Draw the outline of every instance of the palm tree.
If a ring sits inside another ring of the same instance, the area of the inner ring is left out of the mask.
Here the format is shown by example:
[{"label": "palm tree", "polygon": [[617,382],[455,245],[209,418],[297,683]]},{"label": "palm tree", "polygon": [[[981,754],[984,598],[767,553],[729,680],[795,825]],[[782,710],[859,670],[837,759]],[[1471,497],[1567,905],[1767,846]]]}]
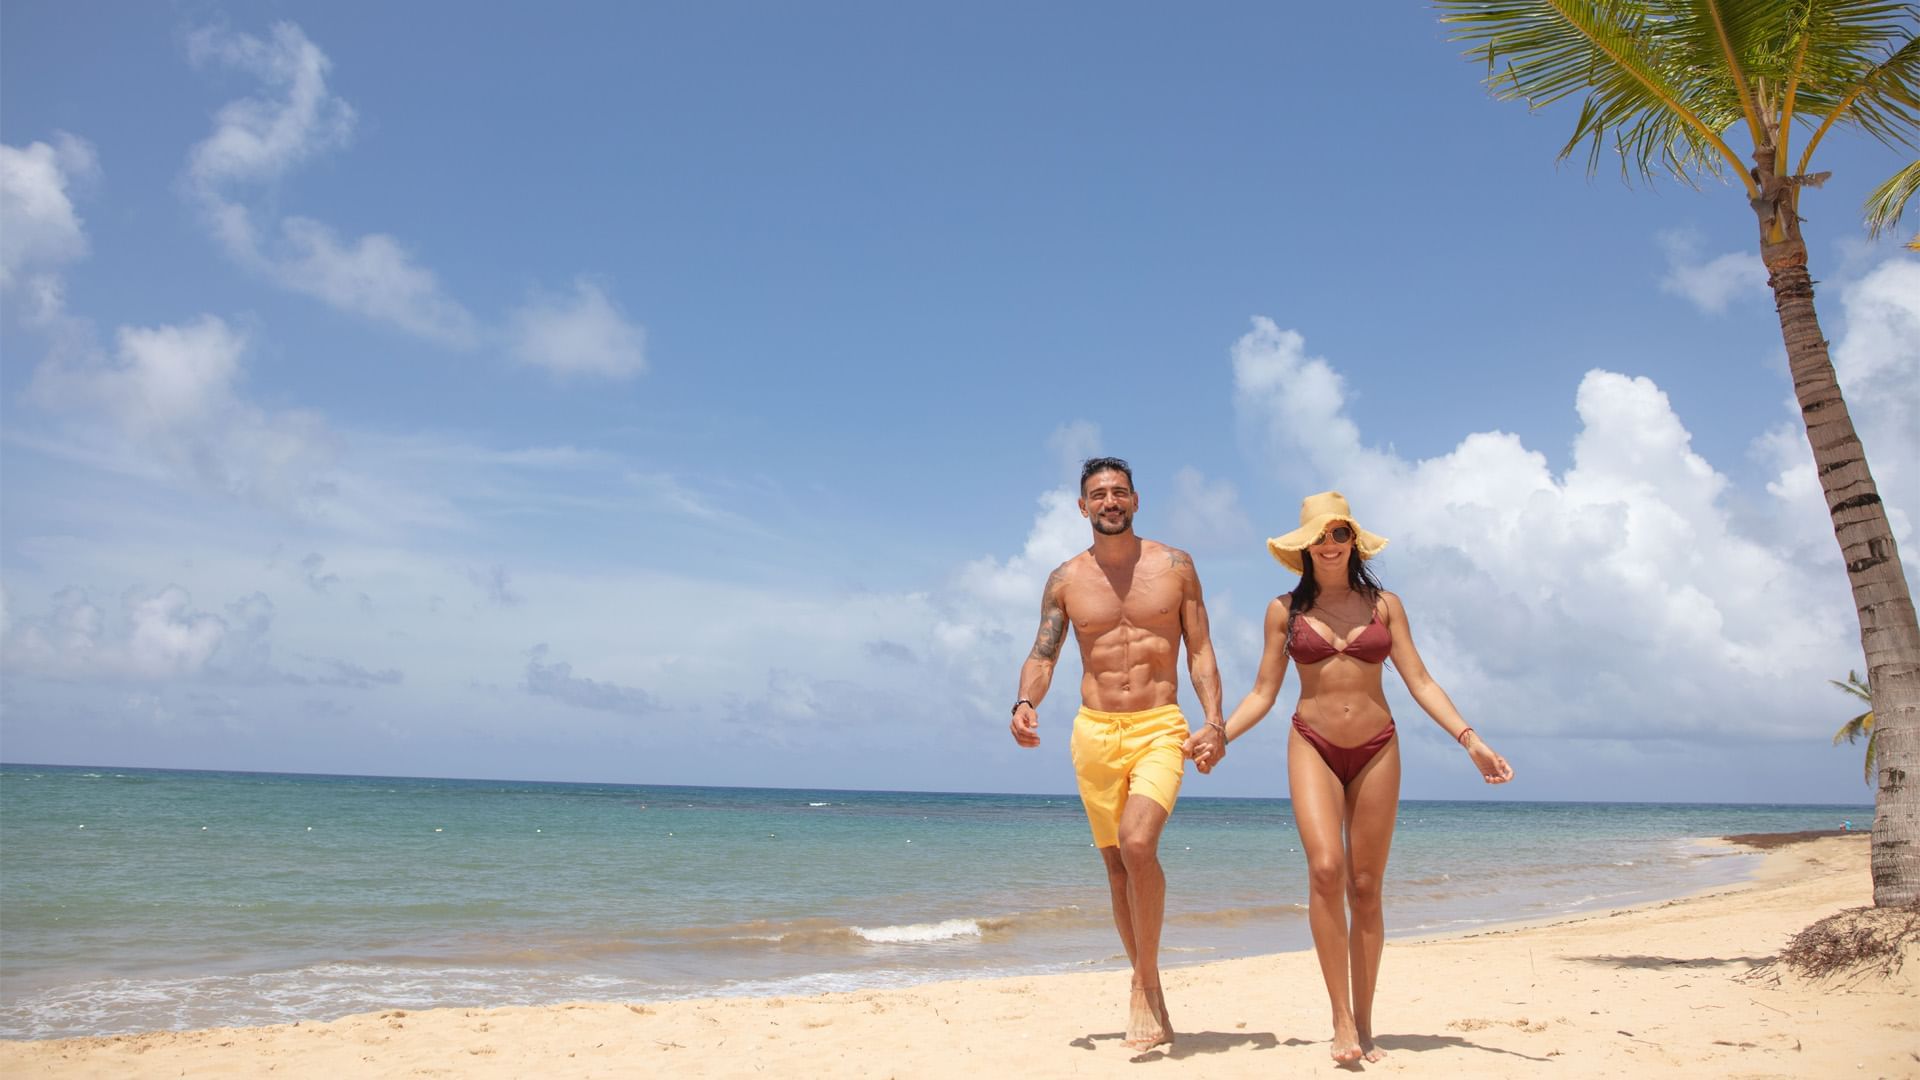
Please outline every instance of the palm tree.
[{"label": "palm tree", "polygon": [[1870,685],[1861,681],[1856,673],[1849,671],[1846,681],[1829,680],[1830,684],[1869,703],[1867,711],[1854,717],[1842,725],[1833,738],[1833,744],[1837,746],[1843,741],[1850,745],[1862,737],[1866,738],[1864,777],[1865,782],[1872,784],[1876,744],[1875,716],[1871,706]]},{"label": "palm tree", "polygon": [[[1690,184],[1703,175],[1738,177],[1757,220],[1760,250],[1775,298],[1793,383],[1857,608],[1877,724],[1877,787],[1871,866],[1877,906],[1920,900],[1920,629],[1893,535],[1835,375],[1818,321],[1797,208],[1804,189],[1819,186],[1829,174],[1809,172],[1813,154],[1832,130],[1853,129],[1889,144],[1913,145],[1920,130],[1920,48],[1915,5],[1874,0],[1436,0],[1473,57],[1486,61],[1491,92],[1538,107],[1584,93],[1572,136],[1559,153],[1563,159],[1585,146],[1590,173],[1609,147],[1620,155],[1624,175],[1666,173]],[[1747,143],[1751,168],[1728,141]]]}]

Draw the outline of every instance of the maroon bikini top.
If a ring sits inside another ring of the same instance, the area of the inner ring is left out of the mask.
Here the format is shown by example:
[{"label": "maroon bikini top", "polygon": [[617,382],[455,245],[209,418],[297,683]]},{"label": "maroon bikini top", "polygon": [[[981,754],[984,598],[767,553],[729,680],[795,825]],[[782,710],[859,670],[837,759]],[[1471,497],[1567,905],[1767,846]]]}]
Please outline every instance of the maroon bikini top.
[{"label": "maroon bikini top", "polygon": [[1371,664],[1380,664],[1389,657],[1392,645],[1391,633],[1380,621],[1376,612],[1369,624],[1352,637],[1344,648],[1336,648],[1329,642],[1305,618],[1294,618],[1294,632],[1288,647],[1289,656],[1297,664],[1315,664],[1337,655],[1343,655]]}]

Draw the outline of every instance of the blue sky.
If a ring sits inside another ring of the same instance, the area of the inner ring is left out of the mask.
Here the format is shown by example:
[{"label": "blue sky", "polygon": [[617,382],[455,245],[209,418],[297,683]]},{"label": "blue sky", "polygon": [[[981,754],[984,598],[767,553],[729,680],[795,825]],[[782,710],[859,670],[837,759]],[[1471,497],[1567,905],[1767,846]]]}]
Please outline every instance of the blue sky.
[{"label": "blue sky", "polygon": [[[1100,451],[1135,462],[1142,534],[1189,548],[1206,582],[1230,708],[1252,680],[1263,604],[1290,584],[1261,541],[1293,526],[1302,494],[1339,487],[1368,527],[1394,540],[1377,569],[1406,600],[1429,667],[1520,773],[1503,798],[1865,802],[1857,749],[1826,745],[1852,703],[1825,683],[1862,664],[1851,604],[1814,481],[1739,187],[1644,185],[1553,161],[1573,116],[1492,101],[1431,13],[1217,4],[1180,12],[1140,5],[691,5],[205,4],[88,7],[22,0],[0,12],[0,225],[0,756],[12,761],[650,782],[963,790],[1070,791],[1065,739],[1078,672],[1064,667],[1043,710],[1043,749],[1018,751],[1004,729],[1046,571],[1087,543],[1071,498],[1076,459]],[[1858,227],[1860,197],[1902,158],[1848,135],[1823,148],[1833,181],[1803,204],[1825,333],[1904,545],[1920,493],[1920,260]],[[1396,686],[1411,797],[1485,797],[1474,771]],[[1189,794],[1281,795],[1287,688],[1275,716]]]}]

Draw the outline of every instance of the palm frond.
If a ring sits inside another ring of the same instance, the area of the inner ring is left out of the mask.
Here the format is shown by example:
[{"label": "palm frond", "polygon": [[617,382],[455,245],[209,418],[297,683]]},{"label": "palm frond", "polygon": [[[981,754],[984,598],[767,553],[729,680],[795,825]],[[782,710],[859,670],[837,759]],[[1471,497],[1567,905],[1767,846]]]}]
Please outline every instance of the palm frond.
[{"label": "palm frond", "polygon": [[1870,736],[1874,728],[1874,714],[1870,711],[1852,718],[1842,725],[1833,738],[1833,744],[1837,746],[1844,742],[1851,744],[1860,738]]},{"label": "palm frond", "polygon": [[[1535,108],[1584,93],[1573,133],[1559,154],[1563,160],[1585,146],[1590,173],[1609,147],[1621,155],[1624,174],[1667,172],[1689,183],[1731,167],[1754,196],[1760,193],[1746,162],[1727,142],[1724,134],[1736,126],[1747,131],[1752,153],[1771,151],[1763,167],[1777,175],[1806,174],[1813,150],[1835,125],[1858,129],[1890,145],[1920,142],[1920,16],[1914,4],[1880,0],[1436,0],[1455,37],[1487,65],[1487,85],[1497,98],[1523,100]],[[1785,168],[1795,129],[1811,129],[1796,169]]]},{"label": "palm frond", "polygon": [[1862,679],[1856,672],[1849,670],[1845,681],[1835,680],[1828,680],[1831,685],[1862,700],[1871,702],[1871,684]]},{"label": "palm frond", "polygon": [[1595,171],[1609,142],[1621,154],[1623,173],[1637,169],[1645,178],[1663,170],[1691,184],[1698,173],[1716,174],[1729,166],[1747,182],[1744,163],[1718,134],[1745,114],[1723,64],[1703,64],[1699,49],[1717,49],[1710,34],[1676,35],[1672,30],[1679,4],[1648,0],[1439,0],[1445,21],[1457,27],[1453,40],[1475,43],[1467,55],[1486,60],[1488,86],[1495,96],[1537,108],[1585,92],[1573,133],[1559,154],[1563,160],[1585,145],[1589,171]]},{"label": "palm frond", "polygon": [[[1815,36],[1818,59],[1798,99],[1799,114],[1810,122],[1818,117],[1819,123],[1803,152],[1798,171],[1804,172],[1823,135],[1833,126],[1856,128],[1889,145],[1915,146],[1920,129],[1920,38],[1915,35],[1916,16],[1911,5],[1826,4],[1821,7],[1871,8],[1851,23],[1836,19],[1816,21],[1808,32]],[[1900,9],[1892,14],[1879,10],[1890,6]]]},{"label": "palm frond", "polygon": [[1897,172],[1870,193],[1863,207],[1863,215],[1871,236],[1877,238],[1882,232],[1898,225],[1907,203],[1920,187],[1920,158]]},{"label": "palm frond", "polygon": [[[1878,733],[1876,726],[1874,709],[1869,708],[1866,712],[1859,714],[1843,724],[1833,737],[1833,744],[1837,746],[1843,741],[1850,744],[1864,737],[1866,741],[1863,769],[1864,782],[1872,785]],[[1845,681],[1829,680],[1830,684],[1853,696],[1871,703],[1871,685],[1855,672],[1850,670]]]}]

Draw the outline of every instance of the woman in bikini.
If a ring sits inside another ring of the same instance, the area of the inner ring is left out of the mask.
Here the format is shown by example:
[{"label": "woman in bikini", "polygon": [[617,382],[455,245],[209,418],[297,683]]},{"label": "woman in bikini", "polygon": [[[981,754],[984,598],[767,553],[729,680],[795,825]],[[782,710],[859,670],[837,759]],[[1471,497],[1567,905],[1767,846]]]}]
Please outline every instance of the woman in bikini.
[{"label": "woman in bikini", "polygon": [[1386,539],[1359,528],[1341,494],[1328,491],[1303,500],[1299,529],[1267,541],[1274,558],[1301,575],[1296,589],[1273,600],[1266,614],[1264,652],[1255,685],[1226,722],[1229,741],[1257,725],[1273,707],[1290,660],[1299,666],[1301,693],[1289,736],[1288,773],[1292,806],[1310,871],[1309,923],[1332,1007],[1334,1060],[1343,1063],[1379,1060],[1371,1013],[1384,936],[1381,887],[1397,812],[1401,764],[1395,729],[1382,688],[1383,662],[1390,658],[1415,702],[1460,744],[1489,785],[1512,779],[1512,767],[1467,725],[1418,657],[1401,599],[1383,588],[1364,563],[1387,545]]}]

